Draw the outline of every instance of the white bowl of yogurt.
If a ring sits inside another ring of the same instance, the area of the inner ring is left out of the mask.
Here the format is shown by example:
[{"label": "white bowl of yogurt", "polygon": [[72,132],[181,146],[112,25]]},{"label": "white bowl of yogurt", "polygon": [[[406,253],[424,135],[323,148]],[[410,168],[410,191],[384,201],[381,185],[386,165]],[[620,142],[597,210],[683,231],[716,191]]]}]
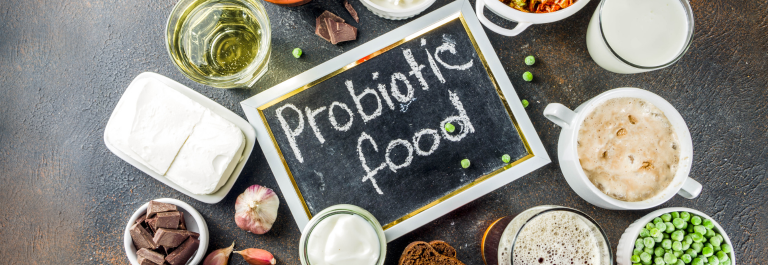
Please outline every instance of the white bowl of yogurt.
[{"label": "white bowl of yogurt", "polygon": [[401,20],[410,18],[424,11],[436,1],[434,0],[360,0],[366,8],[373,13],[383,18],[394,20]]},{"label": "white bowl of yogurt", "polygon": [[371,213],[357,206],[346,204],[339,204],[325,209],[313,217],[305,227],[301,236],[299,250],[301,265],[382,265],[385,259],[387,242],[381,225]]}]

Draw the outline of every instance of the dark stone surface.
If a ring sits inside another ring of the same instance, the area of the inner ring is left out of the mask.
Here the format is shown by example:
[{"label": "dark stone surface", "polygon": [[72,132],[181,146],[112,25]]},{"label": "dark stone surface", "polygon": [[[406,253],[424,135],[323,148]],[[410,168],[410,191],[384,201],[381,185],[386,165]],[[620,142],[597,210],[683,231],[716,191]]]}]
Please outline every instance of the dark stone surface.
[{"label": "dark stone surface", "polygon": [[[361,15],[359,40],[334,46],[314,35],[314,18],[324,7],[350,20],[340,1],[316,1],[295,9],[266,4],[273,28],[273,50],[270,72],[250,90],[221,90],[197,84],[185,78],[171,63],[164,46],[164,25],[175,1],[89,1],[0,0],[0,202],[0,256],[3,264],[128,264],[121,244],[125,222],[137,207],[153,198],[174,197],[192,204],[207,220],[212,237],[209,250],[226,247],[235,240],[237,249],[256,247],[273,251],[280,264],[298,264],[298,230],[285,204],[280,207],[278,221],[266,235],[252,235],[241,230],[233,223],[235,197],[249,185],[257,183],[272,187],[282,196],[261,152],[255,151],[231,193],[217,205],[202,204],[152,179],[110,153],[102,143],[103,129],[111,112],[128,83],[141,72],[153,71],[184,83],[241,115],[240,101],[405,23],[376,18],[357,1],[351,1]],[[520,97],[532,102],[527,110],[554,163],[460,208],[389,244],[387,264],[395,264],[405,245],[415,240],[443,239],[457,248],[459,258],[468,264],[482,264],[478,245],[482,232],[492,220],[544,203],[574,207],[594,217],[605,229],[614,247],[626,226],[649,211],[611,211],[597,208],[580,199],[567,185],[557,165],[556,151],[558,128],[540,114],[547,103],[560,102],[571,108],[610,88],[630,86],[651,90],[670,101],[686,119],[693,137],[695,154],[691,175],[705,186],[702,196],[690,201],[677,196],[660,207],[677,206],[690,207],[708,213],[723,225],[734,242],[739,263],[759,264],[768,249],[768,106],[768,18],[768,3],[762,1],[693,0],[692,6],[697,20],[694,43],[683,59],[667,69],[635,75],[611,74],[593,63],[586,50],[585,37],[587,23],[599,1],[593,0],[581,12],[560,22],[533,26],[514,39],[487,32]],[[521,72],[532,70],[536,79],[529,84],[520,79]],[[522,60],[528,54],[537,56],[537,65],[528,68]],[[289,54],[294,47],[301,47],[306,55],[297,60]],[[230,264],[246,264],[242,258],[233,255]],[[430,10],[449,2],[440,0]]]}]

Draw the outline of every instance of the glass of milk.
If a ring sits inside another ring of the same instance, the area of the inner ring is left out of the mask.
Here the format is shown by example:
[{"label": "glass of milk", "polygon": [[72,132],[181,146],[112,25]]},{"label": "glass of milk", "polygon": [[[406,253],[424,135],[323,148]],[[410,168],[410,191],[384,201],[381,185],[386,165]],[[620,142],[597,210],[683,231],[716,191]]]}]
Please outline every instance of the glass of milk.
[{"label": "glass of milk", "polygon": [[588,28],[586,37],[588,50],[593,60],[603,68],[612,72],[626,74],[638,73],[661,69],[673,64],[681,58],[686,52],[691,43],[694,30],[694,19],[690,4],[687,0],[602,0],[592,17]]}]

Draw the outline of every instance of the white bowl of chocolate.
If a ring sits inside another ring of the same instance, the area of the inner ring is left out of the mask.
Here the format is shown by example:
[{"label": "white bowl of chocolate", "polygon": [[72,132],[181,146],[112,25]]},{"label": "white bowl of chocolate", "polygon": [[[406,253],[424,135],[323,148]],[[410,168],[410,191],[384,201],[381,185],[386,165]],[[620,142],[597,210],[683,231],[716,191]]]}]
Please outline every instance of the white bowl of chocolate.
[{"label": "white bowl of chocolate", "polygon": [[197,264],[201,262],[206,252],[208,244],[208,231],[206,222],[198,212],[188,204],[175,199],[164,198],[151,201],[141,206],[129,219],[124,232],[124,247],[130,263],[136,265],[156,265],[167,264],[174,265]]}]

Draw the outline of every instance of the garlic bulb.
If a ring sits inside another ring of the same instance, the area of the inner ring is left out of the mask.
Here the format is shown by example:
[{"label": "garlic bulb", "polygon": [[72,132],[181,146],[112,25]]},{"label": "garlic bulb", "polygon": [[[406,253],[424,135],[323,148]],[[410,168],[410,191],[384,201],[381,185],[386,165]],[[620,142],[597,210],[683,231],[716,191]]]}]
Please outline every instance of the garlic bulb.
[{"label": "garlic bulb", "polygon": [[236,212],[235,217],[235,223],[242,229],[257,234],[263,234],[269,231],[276,219],[279,205],[279,199],[273,190],[259,185],[252,185],[243,192],[237,199],[235,205]]}]

